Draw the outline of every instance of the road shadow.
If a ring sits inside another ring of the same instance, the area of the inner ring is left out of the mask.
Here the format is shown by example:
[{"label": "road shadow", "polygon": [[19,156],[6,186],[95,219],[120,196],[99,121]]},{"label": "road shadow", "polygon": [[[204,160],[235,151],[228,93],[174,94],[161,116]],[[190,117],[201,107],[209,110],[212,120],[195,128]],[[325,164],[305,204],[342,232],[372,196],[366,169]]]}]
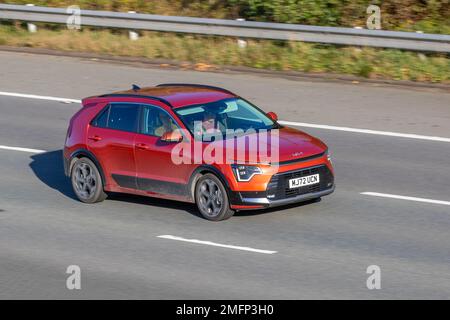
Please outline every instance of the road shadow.
[{"label": "road shadow", "polygon": [[302,202],[281,206],[271,208],[255,210],[245,210],[239,211],[235,213],[235,216],[239,216],[243,217],[248,216],[252,216],[270,213],[275,212],[279,212],[280,214],[290,209],[302,207],[307,205],[311,205],[315,203],[321,202],[321,198],[317,199],[314,199]]},{"label": "road shadow", "polygon": [[[184,211],[196,217],[203,218],[197,208],[196,204],[177,201],[159,198],[136,195],[121,193],[108,193],[108,200],[133,203],[156,207],[167,208]],[[286,205],[272,208],[255,210],[243,210],[235,212],[234,216],[240,217],[261,215],[276,212],[282,213],[287,211],[289,209],[296,208],[320,202],[322,199],[317,199],[313,200],[310,200],[303,202]]]},{"label": "road shadow", "polygon": [[77,200],[76,196],[73,191],[70,181],[64,174],[63,159],[63,154],[62,150],[57,150],[48,152],[36,154],[31,156],[32,161],[29,165],[36,177],[45,184],[50,187],[60,192],[64,195],[72,199]]},{"label": "road shadow", "polygon": [[137,195],[122,193],[108,193],[108,197],[107,200],[126,202],[145,205],[156,207],[166,208],[171,209],[183,211],[197,217],[201,217],[195,204],[173,200],[164,199],[160,198]]},{"label": "road shadow", "polygon": [[[29,166],[32,170],[38,179],[51,188],[74,200],[79,201],[73,191],[71,186],[70,179],[65,176],[63,165],[63,154],[62,150],[57,150],[48,152],[36,154],[31,156],[32,161]],[[195,204],[187,203],[171,200],[127,194],[117,193],[108,193],[108,200],[134,203],[156,207],[161,207],[184,211],[197,217],[201,217]],[[287,205],[278,207],[259,210],[245,210],[236,212],[235,215],[241,217],[259,215],[274,212],[282,212],[286,210],[312,204],[321,200],[309,200],[309,201]]]},{"label": "road shadow", "polygon": [[[58,191],[69,198],[79,201],[72,189],[71,183],[69,178],[65,176],[63,164],[63,154],[62,150],[57,150],[48,152],[36,154],[30,157],[32,161],[29,166],[38,179],[48,186]],[[185,211],[195,216],[200,217],[196,210],[195,205],[176,201],[141,196],[137,195],[114,193],[108,193],[108,200],[134,203],[156,207],[161,207]]]}]

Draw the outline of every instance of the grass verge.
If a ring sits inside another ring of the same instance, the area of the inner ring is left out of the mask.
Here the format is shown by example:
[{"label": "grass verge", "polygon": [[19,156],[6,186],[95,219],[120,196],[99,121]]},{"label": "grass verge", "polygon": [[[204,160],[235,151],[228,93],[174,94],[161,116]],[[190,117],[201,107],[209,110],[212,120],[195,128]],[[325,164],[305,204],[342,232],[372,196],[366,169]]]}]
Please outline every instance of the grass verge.
[{"label": "grass verge", "polygon": [[185,35],[151,32],[142,32],[138,41],[129,41],[127,31],[120,30],[104,30],[85,28],[80,31],[75,31],[53,26],[39,26],[38,33],[30,34],[20,25],[0,25],[0,45],[33,47],[72,51],[90,52],[122,56],[143,57],[151,59],[167,59],[198,64],[205,70],[223,65],[243,66],[264,69],[289,71],[287,70],[315,73],[334,73],[355,75],[375,79],[407,80],[450,84],[450,57],[445,54],[437,54],[427,55],[399,50],[334,46],[296,42],[269,41],[249,40],[246,48],[239,48],[236,39],[231,38]]}]

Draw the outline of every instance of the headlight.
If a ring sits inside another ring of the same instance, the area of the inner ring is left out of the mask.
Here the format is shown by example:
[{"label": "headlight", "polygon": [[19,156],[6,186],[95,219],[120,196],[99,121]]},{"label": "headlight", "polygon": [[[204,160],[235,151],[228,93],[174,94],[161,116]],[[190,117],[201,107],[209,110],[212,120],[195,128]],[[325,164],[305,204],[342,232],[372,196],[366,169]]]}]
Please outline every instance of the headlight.
[{"label": "headlight", "polygon": [[233,172],[238,182],[245,182],[251,180],[254,175],[258,174],[262,174],[262,170],[259,167],[255,166],[241,165],[237,165],[233,164],[232,166]]}]

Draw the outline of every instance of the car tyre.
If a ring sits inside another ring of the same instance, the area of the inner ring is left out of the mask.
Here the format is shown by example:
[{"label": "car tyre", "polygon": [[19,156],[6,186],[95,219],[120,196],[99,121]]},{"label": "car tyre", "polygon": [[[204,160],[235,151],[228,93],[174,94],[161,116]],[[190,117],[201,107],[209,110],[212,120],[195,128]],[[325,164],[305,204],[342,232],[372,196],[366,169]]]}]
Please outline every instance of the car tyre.
[{"label": "car tyre", "polygon": [[107,195],[104,191],[102,179],[99,171],[96,165],[89,159],[85,157],[76,160],[72,167],[71,174],[72,187],[75,194],[80,201],[86,203],[95,203],[100,202],[106,199]]},{"label": "car tyre", "polygon": [[200,177],[196,183],[195,192],[195,198],[197,206],[201,214],[205,219],[213,221],[220,221],[228,219],[234,214],[234,211],[230,209],[230,206],[227,192],[222,182],[213,174],[209,173]]}]

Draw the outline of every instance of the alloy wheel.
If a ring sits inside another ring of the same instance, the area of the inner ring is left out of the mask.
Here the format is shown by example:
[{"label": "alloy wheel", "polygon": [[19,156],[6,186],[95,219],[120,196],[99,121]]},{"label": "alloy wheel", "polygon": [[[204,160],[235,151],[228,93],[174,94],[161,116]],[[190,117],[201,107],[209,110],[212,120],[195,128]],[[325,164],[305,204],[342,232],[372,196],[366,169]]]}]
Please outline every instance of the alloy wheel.
[{"label": "alloy wheel", "polygon": [[206,179],[201,182],[199,189],[199,207],[202,212],[208,216],[215,217],[220,214],[224,201],[222,193],[218,185],[211,179]]},{"label": "alloy wheel", "polygon": [[97,181],[96,174],[93,168],[89,164],[85,162],[80,162],[82,163],[77,163],[73,169],[73,175],[72,177],[75,191],[80,198],[87,199],[91,198],[95,194],[97,186],[98,186]]}]

